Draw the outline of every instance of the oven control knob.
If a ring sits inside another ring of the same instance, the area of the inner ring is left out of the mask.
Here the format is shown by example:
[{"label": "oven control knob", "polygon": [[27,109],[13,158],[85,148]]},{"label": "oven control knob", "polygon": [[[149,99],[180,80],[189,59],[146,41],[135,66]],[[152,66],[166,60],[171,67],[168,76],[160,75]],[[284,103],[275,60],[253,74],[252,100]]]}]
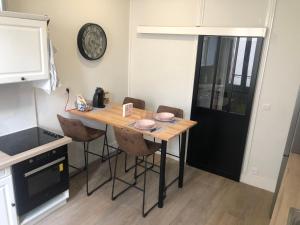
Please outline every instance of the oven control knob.
[{"label": "oven control knob", "polygon": [[55,150],[51,151],[54,153],[52,154],[56,154],[56,151]]},{"label": "oven control knob", "polygon": [[11,206],[14,207],[17,205],[15,203],[11,203]]},{"label": "oven control knob", "polygon": [[30,158],[29,163],[33,163],[34,161],[35,160],[31,159]]}]

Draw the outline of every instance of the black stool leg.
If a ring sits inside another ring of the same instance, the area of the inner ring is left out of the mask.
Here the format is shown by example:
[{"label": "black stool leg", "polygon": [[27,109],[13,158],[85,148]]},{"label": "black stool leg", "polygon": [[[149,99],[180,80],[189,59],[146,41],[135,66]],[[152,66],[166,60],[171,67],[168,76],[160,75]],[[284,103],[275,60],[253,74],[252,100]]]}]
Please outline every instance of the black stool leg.
[{"label": "black stool leg", "polygon": [[125,173],[126,173],[130,170],[128,169],[127,168],[127,154],[128,153],[124,152],[125,156]]},{"label": "black stool leg", "polygon": [[[107,148],[108,160],[110,173],[110,177],[106,180],[93,189],[94,190],[89,191],[89,164],[88,160],[89,154],[91,154],[95,155],[94,153],[90,152],[89,151],[89,142],[88,142],[84,144],[86,156],[86,168],[87,166],[86,173],[86,191],[88,196],[92,195],[91,194],[110,181],[111,181],[112,177],[111,165],[109,151],[108,145]],[[106,136],[105,134],[104,138],[104,143],[106,139],[107,141]]]},{"label": "black stool leg", "polygon": [[142,214],[144,218],[147,214],[145,212],[145,202],[146,186],[146,181],[147,169],[148,171],[147,164],[148,158],[146,155],[145,166],[144,175],[144,179],[143,194],[142,213]]},{"label": "black stool leg", "polygon": [[117,166],[118,158],[119,154],[118,153],[116,154],[115,165],[113,179],[112,192],[111,199],[114,200],[117,198],[114,196],[114,190],[115,184],[116,174]]},{"label": "black stool leg", "polygon": [[84,141],[84,145],[85,159],[86,175],[86,190],[88,196],[89,194],[88,187],[89,181],[88,183],[89,179],[89,172],[88,159],[88,155],[89,145],[88,141],[86,144]]},{"label": "black stool leg", "polygon": [[83,143],[84,147],[84,157],[85,163],[84,170],[88,169],[87,168],[87,156],[85,150],[86,152],[86,143],[85,142]]},{"label": "black stool leg", "polygon": [[[108,149],[107,135],[108,126],[106,123],[105,131],[105,135],[104,142],[102,150],[102,161],[103,163],[106,159],[105,154],[104,156],[105,147],[106,145]],[[108,155],[107,157],[109,157]]]}]

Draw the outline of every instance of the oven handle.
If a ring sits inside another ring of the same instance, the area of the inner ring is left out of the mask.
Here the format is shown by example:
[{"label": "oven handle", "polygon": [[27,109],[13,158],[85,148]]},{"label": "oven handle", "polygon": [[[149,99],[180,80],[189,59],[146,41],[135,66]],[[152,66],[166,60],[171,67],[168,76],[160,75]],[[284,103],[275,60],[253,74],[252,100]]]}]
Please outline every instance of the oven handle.
[{"label": "oven handle", "polygon": [[58,159],[42,166],[32,170],[24,174],[24,177],[27,177],[32,175],[51,166],[65,160],[66,158],[67,157],[62,157]]}]

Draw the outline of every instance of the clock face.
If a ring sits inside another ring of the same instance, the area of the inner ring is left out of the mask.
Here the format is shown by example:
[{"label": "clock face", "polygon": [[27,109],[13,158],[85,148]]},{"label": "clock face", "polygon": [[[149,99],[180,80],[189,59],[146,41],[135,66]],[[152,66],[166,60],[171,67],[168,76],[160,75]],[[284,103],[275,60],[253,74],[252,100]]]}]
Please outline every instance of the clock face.
[{"label": "clock face", "polygon": [[104,54],[106,50],[107,44],[107,40],[106,35],[104,31],[99,25],[91,23],[88,23],[83,26],[80,30],[78,34],[77,41],[78,47],[80,52],[83,57],[89,60],[96,60],[102,57]]}]

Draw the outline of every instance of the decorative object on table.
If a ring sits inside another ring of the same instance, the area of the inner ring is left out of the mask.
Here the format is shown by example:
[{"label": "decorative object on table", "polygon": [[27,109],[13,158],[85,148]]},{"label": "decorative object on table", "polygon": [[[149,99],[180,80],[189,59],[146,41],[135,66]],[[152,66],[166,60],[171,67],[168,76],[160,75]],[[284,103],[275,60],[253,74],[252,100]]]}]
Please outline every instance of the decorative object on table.
[{"label": "decorative object on table", "polygon": [[122,113],[123,117],[126,117],[131,115],[133,111],[133,103],[126,103],[128,104],[123,104],[123,109]]},{"label": "decorative object on table", "polygon": [[140,119],[142,120],[137,120],[134,125],[134,126],[136,129],[145,130],[153,130],[151,129],[155,128],[156,124],[154,120],[146,119]]},{"label": "decorative object on table", "polygon": [[75,103],[75,108],[76,106],[77,110],[82,111],[89,111],[93,109],[90,105],[88,105],[86,101],[82,95],[77,95]]},{"label": "decorative object on table", "polygon": [[165,112],[159,112],[161,113],[157,113],[154,117],[154,119],[159,121],[166,122],[170,122],[174,120],[175,119],[175,115],[173,113]]},{"label": "decorative object on table", "polygon": [[110,98],[111,100],[110,96],[110,93],[107,91],[105,91],[104,104],[107,105],[110,103]]},{"label": "decorative object on table", "polygon": [[96,60],[101,58],[104,54],[106,50],[107,44],[107,40],[106,35],[104,31],[99,25],[92,23],[88,23],[84,25],[83,25],[80,30],[77,37],[77,44],[80,52],[83,57],[89,60]]},{"label": "decorative object on table", "polygon": [[103,108],[105,107],[104,102],[105,93],[103,89],[101,87],[97,87],[94,94],[93,101],[93,107],[99,108]]}]

